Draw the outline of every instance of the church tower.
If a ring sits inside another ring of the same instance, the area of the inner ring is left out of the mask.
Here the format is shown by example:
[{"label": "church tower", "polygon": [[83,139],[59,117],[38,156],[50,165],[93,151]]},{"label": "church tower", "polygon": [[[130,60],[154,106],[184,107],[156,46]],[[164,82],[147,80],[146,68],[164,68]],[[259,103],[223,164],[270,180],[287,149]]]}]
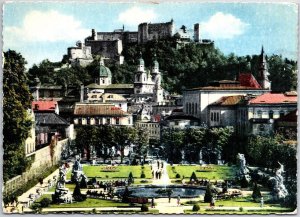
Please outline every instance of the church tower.
[{"label": "church tower", "polygon": [[152,72],[151,74],[152,78],[152,82],[154,82],[153,97],[154,101],[157,103],[159,103],[163,101],[163,90],[161,86],[161,75],[159,71],[159,64],[156,58],[156,54],[155,53],[154,58]]},{"label": "church tower", "polygon": [[262,45],[261,55],[260,53],[259,62],[259,70],[258,81],[262,88],[265,89],[271,89],[271,83],[268,78],[269,74],[270,75],[267,68],[267,64],[264,52],[263,46]]},{"label": "church tower", "polygon": [[141,56],[138,61],[139,62],[137,68],[137,70],[135,74],[134,85],[134,93],[137,94],[141,94],[147,92],[147,87],[148,77],[146,72],[145,67],[144,61],[141,53]]},{"label": "church tower", "polygon": [[103,58],[100,59],[99,74],[99,85],[103,85],[106,86],[111,84],[112,79],[112,75],[110,69],[107,67],[105,67]]}]

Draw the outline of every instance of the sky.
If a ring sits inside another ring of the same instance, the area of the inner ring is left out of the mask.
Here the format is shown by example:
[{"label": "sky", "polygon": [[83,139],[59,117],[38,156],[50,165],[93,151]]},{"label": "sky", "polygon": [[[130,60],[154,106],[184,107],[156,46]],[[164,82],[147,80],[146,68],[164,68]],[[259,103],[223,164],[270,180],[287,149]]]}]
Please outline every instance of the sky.
[{"label": "sky", "polygon": [[3,51],[10,49],[21,53],[28,63],[27,67],[38,64],[45,59],[52,61],[60,61],[67,52],[67,48],[75,45],[78,40],[84,41],[85,38],[91,35],[91,29],[98,31],[111,31],[125,27],[125,30],[136,31],[139,23],[146,22],[156,23],[161,22],[167,22],[173,19],[175,23],[175,29],[179,29],[183,25],[192,30],[195,23],[200,23],[200,30],[201,38],[213,40],[217,48],[226,55],[232,53],[241,56],[259,54],[263,45],[267,55],[277,54],[297,61],[298,38],[297,34],[298,24],[298,9],[296,4],[288,3],[184,3],[174,3],[170,2],[156,4],[144,3],[111,3],[49,2],[13,2],[4,4],[3,21]]}]

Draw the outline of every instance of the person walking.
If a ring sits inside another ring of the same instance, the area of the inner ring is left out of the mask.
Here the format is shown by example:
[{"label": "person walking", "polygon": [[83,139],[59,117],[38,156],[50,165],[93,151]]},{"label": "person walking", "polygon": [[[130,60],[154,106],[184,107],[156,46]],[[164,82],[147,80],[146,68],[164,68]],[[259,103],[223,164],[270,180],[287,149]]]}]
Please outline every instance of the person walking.
[{"label": "person walking", "polygon": [[155,208],[154,197],[152,197],[151,202],[151,207],[154,208]]},{"label": "person walking", "polygon": [[211,202],[211,207],[214,208],[215,206],[215,198],[213,196]]},{"label": "person walking", "polygon": [[177,206],[180,206],[180,195],[178,195],[177,200]]},{"label": "person walking", "polygon": [[263,208],[264,204],[264,200],[262,196],[260,202],[260,207]]},{"label": "person walking", "polygon": [[168,200],[170,204],[171,201],[171,191],[168,191]]}]

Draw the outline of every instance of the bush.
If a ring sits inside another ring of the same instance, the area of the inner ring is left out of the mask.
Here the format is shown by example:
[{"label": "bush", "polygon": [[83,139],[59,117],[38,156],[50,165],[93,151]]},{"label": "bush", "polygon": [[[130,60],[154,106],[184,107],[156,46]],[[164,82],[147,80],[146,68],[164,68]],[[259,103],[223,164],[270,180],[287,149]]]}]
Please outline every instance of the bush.
[{"label": "bush", "polygon": [[141,209],[142,212],[146,212],[150,210],[149,209],[147,205],[146,204],[142,204]]},{"label": "bush", "polygon": [[85,200],[86,199],[86,195],[81,194],[80,185],[77,183],[75,188],[73,192],[73,197],[75,200],[76,201],[80,202]]},{"label": "bush", "polygon": [[128,178],[128,183],[129,185],[133,183],[134,183],[134,179],[132,173],[133,172],[130,172]]},{"label": "bush", "polygon": [[239,210],[241,212],[243,212],[244,208],[243,210],[243,207],[240,207]]},{"label": "bush", "polygon": [[193,205],[193,209],[191,210],[195,211],[199,211],[200,210],[200,206],[198,204],[194,204],[196,205]]},{"label": "bush", "polygon": [[148,183],[149,181],[144,179],[139,182],[143,183]]},{"label": "bush", "polygon": [[176,178],[181,178],[180,174],[176,174]]},{"label": "bush", "polygon": [[247,188],[249,183],[248,182],[245,176],[240,180],[241,189],[242,188]]},{"label": "bush", "polygon": [[261,198],[261,194],[260,189],[258,186],[256,182],[254,184],[252,196],[253,200],[255,201],[260,198]]},{"label": "bush", "polygon": [[190,181],[197,181],[197,177],[195,173],[196,172],[193,172],[190,178]]},{"label": "bush", "polygon": [[87,188],[87,182],[85,178],[85,177],[82,176],[81,179],[80,184],[80,188]]},{"label": "bush", "polygon": [[40,202],[41,207],[43,208],[47,207],[51,204],[51,200],[48,198],[43,198]]},{"label": "bush", "polygon": [[144,175],[144,171],[143,173],[142,171],[141,178],[146,178],[145,173]]},{"label": "bush", "polygon": [[212,201],[212,197],[213,197],[211,188],[211,184],[209,183],[208,182],[207,186],[204,198],[204,202],[209,203]]}]

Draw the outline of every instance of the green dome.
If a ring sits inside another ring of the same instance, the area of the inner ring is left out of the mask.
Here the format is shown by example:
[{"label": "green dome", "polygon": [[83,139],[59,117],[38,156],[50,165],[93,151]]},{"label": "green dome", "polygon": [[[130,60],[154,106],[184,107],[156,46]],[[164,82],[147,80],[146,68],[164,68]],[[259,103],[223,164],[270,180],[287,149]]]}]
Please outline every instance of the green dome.
[{"label": "green dome", "polygon": [[153,63],[155,68],[156,66],[158,69],[159,65],[159,64],[157,60],[156,59]]},{"label": "green dome", "polygon": [[100,65],[99,73],[100,77],[111,77],[111,72],[109,68],[104,66],[105,65]]},{"label": "green dome", "polygon": [[139,65],[144,65],[144,61],[142,57],[139,59]]}]

